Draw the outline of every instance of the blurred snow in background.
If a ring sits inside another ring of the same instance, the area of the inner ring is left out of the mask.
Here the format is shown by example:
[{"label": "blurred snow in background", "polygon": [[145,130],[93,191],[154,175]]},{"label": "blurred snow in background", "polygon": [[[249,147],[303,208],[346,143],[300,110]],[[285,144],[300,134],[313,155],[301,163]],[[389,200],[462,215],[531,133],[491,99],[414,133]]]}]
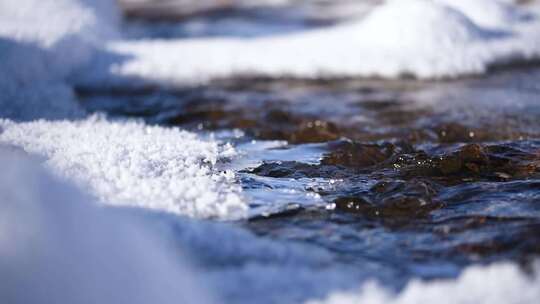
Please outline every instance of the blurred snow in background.
[{"label": "blurred snow in background", "polygon": [[[454,78],[465,75],[486,73],[491,67],[525,62],[540,58],[540,4],[530,4],[526,6],[491,0],[457,1],[400,0],[387,2],[376,6],[360,17],[345,20],[332,26],[298,29],[279,35],[247,37],[199,37],[191,39],[156,39],[151,38],[112,42],[104,47],[108,52],[96,57],[91,66],[76,78],[77,84],[90,87],[143,85],[188,86],[206,84],[219,79],[242,76],[289,77],[313,79],[318,78],[368,77],[396,78],[408,76],[424,79]],[[123,58],[113,62],[110,57],[111,53]]]}]

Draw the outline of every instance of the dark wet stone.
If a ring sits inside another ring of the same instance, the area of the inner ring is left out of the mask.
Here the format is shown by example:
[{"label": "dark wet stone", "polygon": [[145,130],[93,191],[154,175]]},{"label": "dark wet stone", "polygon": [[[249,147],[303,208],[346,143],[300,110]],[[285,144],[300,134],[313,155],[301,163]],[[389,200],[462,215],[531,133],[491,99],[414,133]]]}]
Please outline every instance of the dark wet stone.
[{"label": "dark wet stone", "polygon": [[321,160],[321,164],[326,165],[338,165],[347,167],[362,168],[370,167],[383,162],[393,155],[396,147],[390,144],[384,145],[365,144],[351,141],[342,141],[330,144],[330,152],[324,155],[323,159]]},{"label": "dark wet stone", "polygon": [[445,157],[441,158],[440,163],[439,162],[441,172],[445,175],[454,174],[459,173],[462,168],[463,165],[462,160],[456,157]]},{"label": "dark wet stone", "polygon": [[239,129],[243,130],[248,134],[256,138],[268,140],[285,140],[293,144],[322,142],[335,140],[341,137],[341,132],[338,127],[334,123],[311,116],[297,116],[291,112],[279,109],[270,109],[258,110],[247,107],[231,106],[227,102],[215,101],[195,100],[184,107],[182,113],[168,120],[168,124],[187,126],[202,126],[207,129]]},{"label": "dark wet stone", "polygon": [[431,156],[422,151],[410,154],[399,155],[393,165],[399,172],[400,176],[405,178],[426,177],[430,177],[439,181],[444,180],[451,183],[458,183],[468,178],[490,180],[506,180],[514,178],[522,178],[528,176],[532,176],[538,173],[539,163],[534,153],[529,153],[512,149],[505,144],[497,145],[468,144],[460,148],[455,151],[451,151],[439,156]]},{"label": "dark wet stone", "polygon": [[321,164],[328,165],[337,165],[357,170],[368,169],[374,170],[383,168],[395,168],[396,164],[406,158],[411,154],[417,153],[411,144],[405,142],[374,144],[358,142],[354,141],[343,140],[328,144],[329,152],[324,155]]},{"label": "dark wet stone", "polygon": [[292,143],[299,143],[322,142],[335,140],[340,137],[340,132],[337,126],[333,123],[325,121],[319,120],[315,120],[301,123],[298,127],[296,131],[289,136],[288,141]]},{"label": "dark wet stone", "polygon": [[288,161],[284,162],[266,162],[259,166],[247,172],[261,176],[279,178],[315,178],[319,177],[330,178],[342,178],[350,176],[352,173],[347,170],[335,166],[315,165],[292,161]]}]

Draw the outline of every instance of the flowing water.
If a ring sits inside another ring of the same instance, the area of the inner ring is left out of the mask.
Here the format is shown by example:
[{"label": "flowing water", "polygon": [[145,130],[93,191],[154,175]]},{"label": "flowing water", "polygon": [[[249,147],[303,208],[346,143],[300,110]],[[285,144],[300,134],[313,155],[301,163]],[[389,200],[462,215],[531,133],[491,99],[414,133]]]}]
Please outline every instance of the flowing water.
[{"label": "flowing water", "polygon": [[[82,103],[90,111],[105,112],[111,116],[141,118],[152,124],[180,127],[233,144],[241,155],[221,162],[222,169],[234,169],[250,204],[250,219],[233,223],[262,237],[285,242],[305,243],[329,250],[336,264],[346,265],[351,272],[377,278],[398,289],[414,276],[426,279],[454,277],[467,265],[509,260],[517,262],[526,269],[540,253],[540,90],[540,66],[508,66],[484,76],[443,81],[342,79],[338,80],[260,79],[230,79],[195,88],[98,90],[81,87],[77,90]],[[242,15],[241,26],[237,26],[238,14],[198,16],[199,27],[191,17],[173,21],[142,21],[138,19],[126,25],[133,37],[147,36],[164,38],[209,35],[258,36],[322,26],[329,20],[308,22],[296,15],[279,18],[253,10],[248,18]]]}]

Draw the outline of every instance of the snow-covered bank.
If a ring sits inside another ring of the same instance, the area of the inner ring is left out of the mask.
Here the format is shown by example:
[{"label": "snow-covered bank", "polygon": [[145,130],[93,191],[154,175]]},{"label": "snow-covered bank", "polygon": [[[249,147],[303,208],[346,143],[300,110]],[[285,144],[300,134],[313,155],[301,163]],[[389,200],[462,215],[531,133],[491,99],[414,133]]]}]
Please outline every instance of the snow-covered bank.
[{"label": "snow-covered bank", "polygon": [[151,127],[137,122],[112,122],[95,116],[80,121],[59,121],[55,122],[39,121],[19,123],[4,120],[0,122],[0,143],[21,147],[29,153],[39,155],[45,158],[47,166],[57,174],[75,182],[84,189],[98,197],[100,201],[111,204],[135,206],[195,217],[208,218],[238,219],[244,217],[247,207],[241,198],[239,186],[234,184],[234,172],[218,172],[214,167],[219,158],[233,156],[234,150],[229,146],[220,147],[216,142],[200,140],[195,134],[172,128]]},{"label": "snow-covered bank", "polygon": [[196,283],[196,277],[183,264],[181,255],[171,250],[168,244],[135,221],[105,209],[96,207],[90,198],[43,171],[38,162],[18,151],[2,146],[0,150],[0,161],[2,168],[0,172],[0,282],[0,298],[3,303],[17,304],[62,303],[78,304],[89,303],[145,304],[150,303],[208,303],[208,299]]},{"label": "snow-covered bank", "polygon": [[326,300],[309,302],[309,304],[399,304],[417,304],[432,303],[455,304],[475,303],[480,304],[532,304],[537,302],[540,297],[540,280],[539,275],[540,263],[536,262],[535,267],[536,274],[529,276],[522,272],[516,265],[502,263],[489,266],[472,266],[467,269],[455,280],[442,280],[429,282],[413,281],[402,291],[397,296],[374,283],[366,283],[359,293],[335,293]]},{"label": "snow-covered bank", "polygon": [[494,0],[455,1],[405,0],[391,0],[376,8],[364,18],[324,29],[268,38],[246,39],[223,38],[209,39],[119,41],[106,46],[109,52],[124,56],[125,60],[112,63],[106,56],[95,59],[91,68],[77,78],[80,84],[93,86],[110,85],[131,85],[134,80],[146,83],[177,85],[203,84],[216,79],[248,75],[278,77],[287,76],[304,78],[333,77],[373,77],[394,78],[409,74],[419,78],[440,78],[485,73],[490,66],[540,58],[540,24],[539,5],[521,6]]}]

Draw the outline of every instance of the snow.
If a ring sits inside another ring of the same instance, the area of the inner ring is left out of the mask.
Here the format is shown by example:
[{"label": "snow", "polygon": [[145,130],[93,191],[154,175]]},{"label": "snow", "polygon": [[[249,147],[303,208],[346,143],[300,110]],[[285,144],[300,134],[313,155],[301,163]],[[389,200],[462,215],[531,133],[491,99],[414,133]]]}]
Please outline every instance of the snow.
[{"label": "snow", "polygon": [[148,82],[163,85],[194,85],[205,84],[217,79],[239,76],[263,76],[276,77],[289,76],[302,78],[333,77],[373,77],[396,78],[405,75],[412,75],[421,78],[443,78],[485,73],[490,66],[520,61],[530,60],[540,57],[540,21],[538,3],[524,8],[510,3],[482,0],[464,1],[392,0],[377,7],[365,17],[333,27],[287,35],[249,39],[229,38],[202,38],[198,39],[119,41],[108,44],[107,51],[123,56],[123,60],[112,61],[106,56],[97,57],[90,68],[76,79],[79,84],[90,86],[129,86]]},{"label": "snow", "polygon": [[[485,73],[490,66],[540,57],[540,21],[538,4],[518,6],[507,1],[487,0],[462,1],[438,0],[393,0],[379,6],[366,16],[337,26],[287,35],[251,39],[223,38],[124,41],[114,39],[120,37],[117,27],[120,17],[112,1],[84,1],[64,0],[54,1],[20,0],[15,6],[12,1],[1,0],[0,8],[0,54],[7,59],[0,62],[0,82],[6,94],[0,98],[0,104],[18,103],[21,110],[8,113],[0,112],[5,117],[28,120],[39,116],[30,114],[34,108],[25,104],[37,104],[35,96],[48,95],[43,87],[55,86],[41,84],[54,82],[59,92],[66,92],[69,88],[60,88],[58,82],[74,75],[76,84],[93,87],[104,86],[127,86],[152,83],[162,85],[199,85],[221,78],[249,75],[277,77],[290,76],[303,78],[332,77],[377,77],[394,78],[409,74],[421,78],[441,78]],[[63,105],[66,116],[80,111],[71,95]],[[57,118],[63,117],[44,106],[44,117]],[[60,103],[44,97],[42,104],[54,103],[56,108]]]},{"label": "snow", "polygon": [[490,266],[472,266],[468,268],[455,280],[443,280],[424,282],[416,280],[409,283],[403,291],[396,295],[373,282],[364,284],[359,293],[347,292],[335,293],[323,301],[312,301],[307,304],[354,304],[358,303],[373,304],[385,303],[390,304],[404,304],[408,303],[421,304],[426,303],[459,304],[463,303],[516,304],[529,304],[536,303],[540,297],[540,281],[537,274],[540,269],[540,263],[537,262],[534,267],[537,273],[534,277],[530,277],[523,273],[515,264],[505,263],[494,264]]},{"label": "snow", "polygon": [[71,73],[89,61],[97,48],[103,45],[104,41],[118,37],[116,25],[120,20],[119,14],[113,2],[106,0],[86,0],[82,1],[64,0],[47,1],[35,0],[0,0],[0,62],[0,116],[24,120],[40,118],[60,118],[68,116],[81,116],[83,111],[78,105],[71,89],[64,81]]},{"label": "snow", "polygon": [[134,220],[102,208],[98,208],[91,199],[70,185],[60,181],[43,170],[37,161],[12,148],[0,147],[0,162],[2,166],[0,173],[0,279],[0,297],[3,303],[17,304],[62,303],[80,304],[95,303],[139,304],[146,303],[210,303],[209,299],[198,285],[196,275],[188,269],[181,254],[173,252],[167,243],[156,234]]},{"label": "snow", "polygon": [[[11,1],[3,0],[0,3],[0,38],[2,55],[10,60],[2,60],[2,72],[4,77],[27,83],[37,81],[65,77],[75,68],[81,65],[89,60],[94,48],[103,44],[106,40],[118,37],[116,26],[120,20],[119,14],[112,2],[105,0],[89,1],[58,0],[52,1],[28,0]],[[22,50],[29,52],[18,53]]]},{"label": "snow", "polygon": [[[436,0],[391,0],[377,7],[368,15],[343,24],[322,29],[279,36],[249,39],[229,38],[216,38],[132,41],[111,39],[120,37],[117,28],[119,17],[116,7],[109,1],[82,1],[64,0],[54,1],[20,0],[15,6],[12,1],[2,0],[0,6],[0,51],[6,59],[1,62],[0,82],[8,93],[0,99],[0,103],[19,103],[22,110],[17,113],[1,113],[6,117],[21,119],[39,118],[25,113],[25,103],[36,104],[32,97],[42,95],[43,86],[38,84],[74,76],[75,84],[93,87],[145,85],[149,83],[163,85],[198,85],[222,78],[250,75],[275,77],[290,76],[303,78],[332,77],[374,77],[395,78],[410,74],[420,78],[441,78],[485,73],[490,66],[540,58],[540,21],[538,4],[518,6],[507,1],[485,0],[464,1]],[[73,97],[66,99],[64,113],[77,112]],[[45,115],[55,119],[55,111],[46,111]],[[20,91],[33,92],[18,97]],[[43,104],[52,103],[50,99],[44,98]]]},{"label": "snow", "polygon": [[72,37],[88,42],[98,42],[117,35],[115,28],[120,19],[113,2],[106,0],[82,0],[78,1],[68,0],[43,1],[35,0],[21,0],[14,2],[5,0],[0,2],[1,25],[0,32],[2,36],[12,38],[17,41],[35,43],[43,47],[53,47],[64,39]]},{"label": "snow", "polygon": [[217,172],[216,163],[221,157],[229,157],[235,154],[231,147],[218,145],[215,141],[203,141],[194,134],[174,128],[153,127],[134,121],[109,121],[97,115],[80,121],[36,121],[21,123],[5,120],[0,121],[0,143],[19,147],[30,153],[43,157],[47,166],[58,175],[75,182],[83,189],[87,190],[104,203],[145,208],[200,218],[238,219],[245,216],[247,207],[241,196],[241,191],[235,183],[234,172]]}]

